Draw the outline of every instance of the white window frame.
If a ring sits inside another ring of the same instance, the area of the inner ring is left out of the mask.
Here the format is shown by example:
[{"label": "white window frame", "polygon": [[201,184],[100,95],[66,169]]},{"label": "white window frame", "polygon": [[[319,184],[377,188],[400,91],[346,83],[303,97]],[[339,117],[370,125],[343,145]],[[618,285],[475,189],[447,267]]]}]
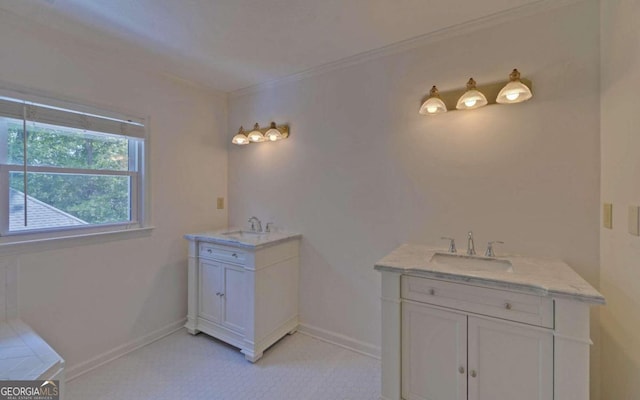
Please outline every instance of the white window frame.
[{"label": "white window frame", "polygon": [[[140,118],[57,99],[33,94],[27,92],[10,90],[0,88],[0,98],[17,99],[27,104],[51,109],[53,118],[62,110],[71,111],[70,116],[79,118],[69,123],[55,123],[60,127],[80,128],[79,124],[89,120],[93,125],[86,130],[100,132],[123,138],[135,139],[139,145],[130,146],[130,162],[134,162],[132,152],[136,152],[135,156],[136,168],[124,171],[114,170],[79,169],[73,168],[42,166],[26,166],[26,172],[71,174],[84,174],[106,176],[130,176],[130,221],[115,223],[80,225],[39,229],[28,229],[17,231],[9,231],[9,177],[11,172],[25,172],[23,165],[10,165],[5,158],[8,152],[6,138],[2,137],[7,129],[0,129],[0,245],[71,237],[92,236],[96,234],[138,230],[151,228],[149,222],[149,191],[147,179],[148,172],[148,118]],[[135,134],[129,134],[130,130],[133,126]],[[0,119],[8,116],[0,114]]]}]

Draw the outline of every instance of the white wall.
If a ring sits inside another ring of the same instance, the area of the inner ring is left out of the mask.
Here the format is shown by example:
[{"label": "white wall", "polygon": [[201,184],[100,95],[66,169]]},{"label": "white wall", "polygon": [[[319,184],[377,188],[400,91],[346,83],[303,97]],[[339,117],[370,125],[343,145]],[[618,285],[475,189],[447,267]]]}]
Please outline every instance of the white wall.
[{"label": "white wall", "polygon": [[[599,239],[598,228],[600,155],[599,140],[599,2],[589,0],[390,55],[231,97],[229,108],[229,131],[271,121],[291,123],[291,138],[282,142],[229,148],[230,225],[243,225],[252,214],[303,234],[300,304],[303,323],[362,341],[372,350],[380,343],[379,275],[372,269],[374,262],[404,242],[438,243],[441,235],[454,235],[463,249],[466,230],[473,229],[481,252],[489,239],[507,242],[496,251],[563,258],[597,288],[599,273]],[[462,87],[471,75],[482,83],[505,79],[514,66],[534,82],[534,100],[516,106],[493,106],[470,112],[452,112],[435,118],[417,115],[420,100],[435,83],[443,90]],[[593,354],[593,399],[598,398],[598,349]],[[595,323],[592,337],[598,343],[598,329]]]},{"label": "white wall", "polygon": [[[82,363],[184,318],[186,314],[186,267],[187,247],[183,233],[225,226],[227,221],[226,210],[215,210],[215,197],[226,197],[227,174],[226,135],[226,95],[211,92],[139,68],[140,62],[129,62],[127,54],[111,54],[107,49],[90,47],[79,38],[72,38],[52,30],[43,28],[8,14],[0,14],[0,48],[3,54],[0,66],[0,82],[25,87],[109,109],[150,118],[150,144],[153,233],[120,240],[111,239],[88,245],[70,243],[51,251],[41,251],[42,247],[31,247],[21,254],[10,256],[11,262],[19,264],[19,310],[22,318],[44,337],[67,361],[72,370]],[[12,250],[2,248],[0,259]]]},{"label": "white wall", "polygon": [[613,230],[601,228],[601,288],[609,303],[602,309],[602,381],[603,399],[634,399],[640,396],[640,313],[640,239],[627,233],[627,209],[629,205],[640,205],[640,135],[637,130],[640,125],[637,96],[640,83],[640,27],[638,23],[640,16],[640,1],[609,0],[601,2],[601,48],[602,70],[601,91],[602,189],[601,193],[602,201],[613,203]]}]

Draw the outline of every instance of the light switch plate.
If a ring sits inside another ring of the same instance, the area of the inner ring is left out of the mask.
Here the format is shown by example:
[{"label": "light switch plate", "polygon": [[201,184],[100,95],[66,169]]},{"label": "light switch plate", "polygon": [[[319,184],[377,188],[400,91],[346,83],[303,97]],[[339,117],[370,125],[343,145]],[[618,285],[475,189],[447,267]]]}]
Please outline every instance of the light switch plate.
[{"label": "light switch plate", "polygon": [[640,236],[640,206],[629,206],[628,215],[628,225],[630,235]]},{"label": "light switch plate", "polygon": [[217,200],[217,209],[224,209],[224,198],[222,197],[218,197]]},{"label": "light switch plate", "polygon": [[603,206],[603,227],[608,229],[612,229],[613,222],[612,219],[612,209],[613,205],[610,203],[604,203]]}]

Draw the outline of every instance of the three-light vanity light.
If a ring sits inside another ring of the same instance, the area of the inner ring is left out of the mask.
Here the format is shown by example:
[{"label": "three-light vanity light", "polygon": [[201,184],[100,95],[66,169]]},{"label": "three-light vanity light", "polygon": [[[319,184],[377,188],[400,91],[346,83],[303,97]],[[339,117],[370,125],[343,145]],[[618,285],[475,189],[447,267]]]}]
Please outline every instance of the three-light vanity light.
[{"label": "three-light vanity light", "polygon": [[[476,109],[491,104],[511,104],[520,103],[528,100],[533,97],[531,90],[532,85],[530,80],[521,79],[520,72],[515,68],[509,76],[510,79],[508,83],[501,82],[478,87],[476,81],[471,77],[467,83],[466,90],[455,90],[447,92],[441,94],[435,85],[432,88],[428,97],[422,104],[418,113],[425,115],[433,115],[446,112],[455,105],[455,109],[460,110],[467,110]],[[489,102],[488,99],[495,99],[495,102]]]},{"label": "three-light vanity light", "polygon": [[289,137],[289,126],[285,125],[277,126],[275,122],[272,122],[268,128],[261,128],[257,122],[249,133],[245,133],[243,127],[241,126],[237,134],[232,139],[232,143],[238,145],[244,145],[252,143],[257,143],[269,141],[273,142],[285,139]]}]

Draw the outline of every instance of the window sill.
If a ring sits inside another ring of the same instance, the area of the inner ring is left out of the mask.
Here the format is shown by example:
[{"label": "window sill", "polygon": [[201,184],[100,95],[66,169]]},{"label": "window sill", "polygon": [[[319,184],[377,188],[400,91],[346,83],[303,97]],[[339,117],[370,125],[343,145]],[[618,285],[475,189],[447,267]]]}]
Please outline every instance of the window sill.
[{"label": "window sill", "polygon": [[40,252],[87,245],[98,244],[102,243],[150,236],[155,227],[151,226],[147,227],[107,231],[103,232],[85,233],[76,233],[66,236],[21,240],[14,237],[5,237],[8,241],[0,242],[0,256],[11,255],[26,253]]}]

